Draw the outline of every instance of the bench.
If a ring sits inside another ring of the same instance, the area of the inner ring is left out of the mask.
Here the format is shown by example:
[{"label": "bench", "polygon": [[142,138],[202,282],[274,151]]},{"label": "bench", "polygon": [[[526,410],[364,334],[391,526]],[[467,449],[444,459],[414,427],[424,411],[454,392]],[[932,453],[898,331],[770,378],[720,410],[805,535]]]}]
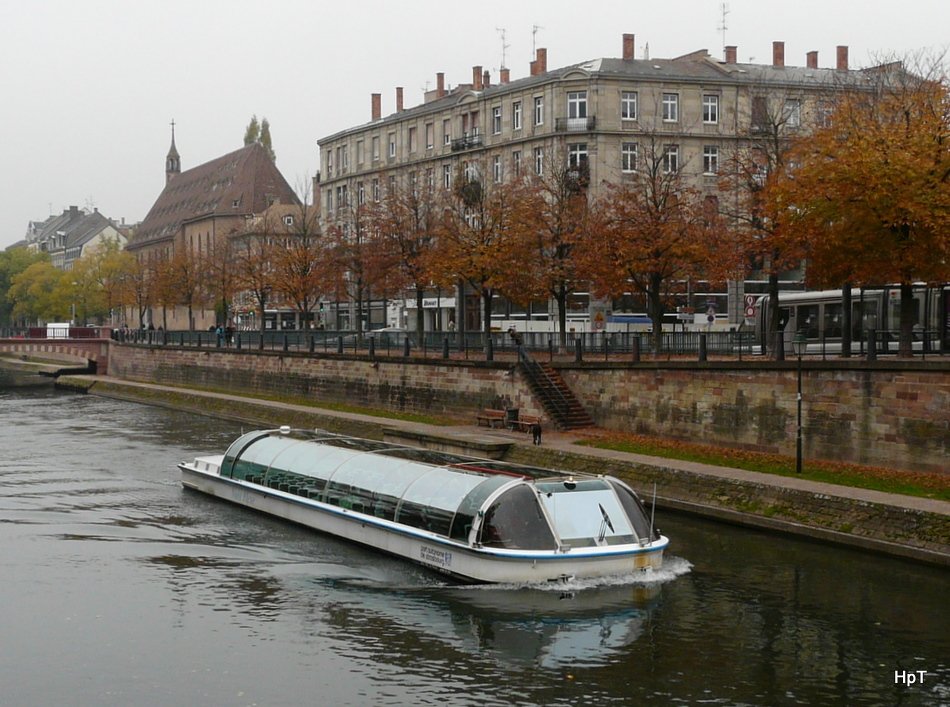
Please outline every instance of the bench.
[{"label": "bench", "polygon": [[506,410],[490,409],[485,409],[476,414],[476,422],[477,426],[481,426],[484,421],[487,427],[495,427],[495,423],[498,422],[500,427],[504,427],[506,416]]},{"label": "bench", "polygon": [[511,429],[529,433],[536,424],[540,425],[542,417],[533,415],[522,415],[517,419],[511,421]]}]

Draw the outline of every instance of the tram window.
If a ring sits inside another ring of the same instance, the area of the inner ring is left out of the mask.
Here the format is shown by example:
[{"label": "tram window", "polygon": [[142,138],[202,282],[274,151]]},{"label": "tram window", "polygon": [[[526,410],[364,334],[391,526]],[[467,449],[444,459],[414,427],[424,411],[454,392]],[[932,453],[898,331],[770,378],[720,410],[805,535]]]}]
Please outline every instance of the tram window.
[{"label": "tram window", "polygon": [[503,494],[487,511],[481,531],[481,541],[484,546],[514,549],[529,549],[540,550],[555,549],[556,545],[552,531],[542,512],[534,491],[527,486],[521,485]]},{"label": "tram window", "polygon": [[843,331],[843,306],[839,303],[825,303],[823,307],[823,321],[822,328],[827,338],[841,338]]},{"label": "tram window", "polygon": [[807,338],[811,340],[817,340],[819,337],[819,305],[814,304],[812,305],[800,305],[797,309],[797,324],[799,332],[804,332]]}]

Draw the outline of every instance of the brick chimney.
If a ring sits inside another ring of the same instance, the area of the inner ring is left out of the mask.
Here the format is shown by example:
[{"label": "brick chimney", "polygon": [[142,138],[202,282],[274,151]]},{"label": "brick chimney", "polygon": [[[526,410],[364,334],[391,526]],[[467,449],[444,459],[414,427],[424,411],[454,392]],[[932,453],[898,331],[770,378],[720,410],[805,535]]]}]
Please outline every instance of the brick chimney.
[{"label": "brick chimney", "polygon": [[500,68],[500,84],[508,84],[510,81],[510,70],[507,68]]},{"label": "brick chimney", "polygon": [[818,51],[809,51],[806,56],[806,64],[807,68],[814,69],[818,69]]},{"label": "brick chimney", "polygon": [[772,63],[773,67],[779,68],[784,67],[784,41],[773,41],[773,56]]},{"label": "brick chimney", "polygon": [[371,94],[372,116],[372,121],[381,120],[381,94],[377,93]]},{"label": "brick chimney", "polygon": [[839,45],[837,48],[837,69],[844,71],[848,70],[848,46],[844,45]]},{"label": "brick chimney", "polygon": [[473,90],[478,91],[482,90],[482,66],[473,66]]},{"label": "brick chimney", "polygon": [[483,79],[482,83],[484,88],[486,89],[490,87],[490,71],[486,70],[483,73]]},{"label": "brick chimney", "polygon": [[437,72],[437,97],[440,98],[445,95],[445,89],[444,72]]},{"label": "brick chimney", "polygon": [[538,62],[534,60],[530,62],[530,68],[529,75],[532,76],[536,76],[538,72],[537,70]]},{"label": "brick chimney", "polygon": [[403,87],[396,87],[396,112],[403,112]]},{"label": "brick chimney", "polygon": [[547,52],[546,48],[538,48],[536,51],[537,72],[538,76],[547,72]]},{"label": "brick chimney", "polygon": [[725,46],[725,64],[737,64],[737,46],[733,45]]},{"label": "brick chimney", "polygon": [[624,33],[623,35],[622,56],[623,60],[633,60],[635,52],[635,34]]}]

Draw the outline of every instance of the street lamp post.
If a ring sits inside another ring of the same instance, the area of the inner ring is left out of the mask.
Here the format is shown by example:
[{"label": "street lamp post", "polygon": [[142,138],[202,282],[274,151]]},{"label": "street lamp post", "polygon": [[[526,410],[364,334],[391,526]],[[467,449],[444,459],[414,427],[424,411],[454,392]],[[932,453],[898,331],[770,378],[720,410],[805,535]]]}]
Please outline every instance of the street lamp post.
[{"label": "street lamp post", "polygon": [[805,336],[802,332],[797,332],[793,342],[793,346],[797,359],[797,428],[796,451],[796,474],[802,474],[802,405],[802,357],[806,350],[807,346],[807,340]]}]

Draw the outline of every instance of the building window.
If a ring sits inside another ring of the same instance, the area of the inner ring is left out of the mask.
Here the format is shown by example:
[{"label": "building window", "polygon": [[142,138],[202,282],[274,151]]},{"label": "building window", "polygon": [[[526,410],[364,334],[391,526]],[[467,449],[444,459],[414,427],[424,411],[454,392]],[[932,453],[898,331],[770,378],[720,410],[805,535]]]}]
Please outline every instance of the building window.
[{"label": "building window", "polygon": [[544,103],[543,96],[534,97],[534,124],[537,126],[543,125],[544,121]]},{"label": "building window", "polygon": [[348,201],[347,192],[347,188],[345,184],[341,186],[337,187],[337,192],[336,196],[337,208],[343,209],[349,205]]},{"label": "building window", "polygon": [[535,173],[539,176],[543,176],[543,148],[539,147],[535,147],[533,151],[535,167]]},{"label": "building window", "polygon": [[621,120],[638,120],[638,93],[634,91],[623,91],[621,94]]},{"label": "building window", "polygon": [[333,160],[333,150],[328,148],[326,158],[326,170],[328,179],[333,177],[333,169],[334,165]]},{"label": "building window", "polygon": [[346,173],[348,170],[348,147],[349,146],[345,145],[340,148],[341,152],[341,158],[340,162],[342,171],[342,173]]},{"label": "building window", "polygon": [[495,155],[493,158],[492,172],[493,178],[493,183],[501,183],[502,179],[502,159],[500,155]]},{"label": "building window", "polygon": [[365,190],[363,182],[358,182],[357,185],[358,205],[362,206],[365,202]]},{"label": "building window", "polygon": [[434,169],[428,168],[426,171],[426,186],[427,190],[431,192],[434,188]]},{"label": "building window", "polygon": [[501,114],[502,110],[500,106],[496,106],[492,108],[492,133],[496,135],[501,133],[502,118]]},{"label": "building window", "polygon": [[331,189],[328,189],[326,193],[326,209],[328,214],[332,214],[333,210],[333,193]]},{"label": "building window", "polygon": [[361,140],[356,142],[356,161],[358,165],[362,165],[364,161],[364,142]]},{"label": "building window", "polygon": [[513,103],[512,110],[512,130],[522,130],[522,103],[518,101]]},{"label": "building window", "polygon": [[443,145],[449,145],[451,141],[450,119],[444,119],[442,123],[443,139]]},{"label": "building window", "polygon": [[292,227],[294,224],[294,216],[292,215],[285,215],[283,218],[283,222],[285,226]]},{"label": "building window", "polygon": [[588,157],[587,144],[585,143],[577,143],[568,145],[568,165],[571,167],[578,167],[587,162]]},{"label": "building window", "polygon": [[393,159],[396,155],[396,133],[389,133],[388,138],[388,156]]},{"label": "building window", "polygon": [[394,175],[389,175],[387,182],[387,196],[390,197],[395,195],[396,187],[396,179]]},{"label": "building window", "polygon": [[674,122],[678,121],[678,94],[672,93],[664,93],[662,99],[662,120],[666,122]]},{"label": "building window", "polygon": [[703,95],[702,110],[704,124],[718,124],[719,120],[719,95]]},{"label": "building window", "polygon": [[789,99],[785,101],[784,111],[785,119],[785,123],[787,127],[796,128],[801,125],[801,102],[797,99]]},{"label": "building window", "polygon": [[379,136],[374,136],[372,139],[372,161],[379,161],[380,157],[380,140]]},{"label": "building window", "polygon": [[442,165],[443,186],[446,190],[451,188],[451,165]]},{"label": "building window", "polygon": [[374,178],[372,181],[372,194],[374,202],[380,202],[380,184],[378,178]]},{"label": "building window", "polygon": [[663,172],[668,174],[678,171],[678,145],[668,145],[664,147],[662,158],[662,164]]},{"label": "building window", "polygon": [[512,152],[512,170],[515,177],[521,177],[521,170],[522,154],[520,150]]},{"label": "building window", "polygon": [[716,146],[710,146],[708,145],[703,147],[703,172],[708,175],[717,174],[719,169],[719,148]]},{"label": "building window", "polygon": [[408,177],[409,175],[409,185],[410,193],[414,196],[418,196],[418,180],[416,171],[410,171]]},{"label": "building window", "polygon": [[765,96],[755,96],[752,98],[751,111],[751,131],[758,133],[767,131],[769,127],[768,104]]},{"label": "building window", "polygon": [[567,92],[568,119],[586,119],[587,115],[587,91]]},{"label": "building window", "polygon": [[430,123],[427,123],[425,126],[426,150],[434,148],[434,124]]},{"label": "building window", "polygon": [[631,173],[636,171],[638,167],[638,143],[622,143],[621,150],[621,168],[623,173]]},{"label": "building window", "polygon": [[408,134],[409,152],[414,153],[417,148],[417,127],[409,127]]}]

